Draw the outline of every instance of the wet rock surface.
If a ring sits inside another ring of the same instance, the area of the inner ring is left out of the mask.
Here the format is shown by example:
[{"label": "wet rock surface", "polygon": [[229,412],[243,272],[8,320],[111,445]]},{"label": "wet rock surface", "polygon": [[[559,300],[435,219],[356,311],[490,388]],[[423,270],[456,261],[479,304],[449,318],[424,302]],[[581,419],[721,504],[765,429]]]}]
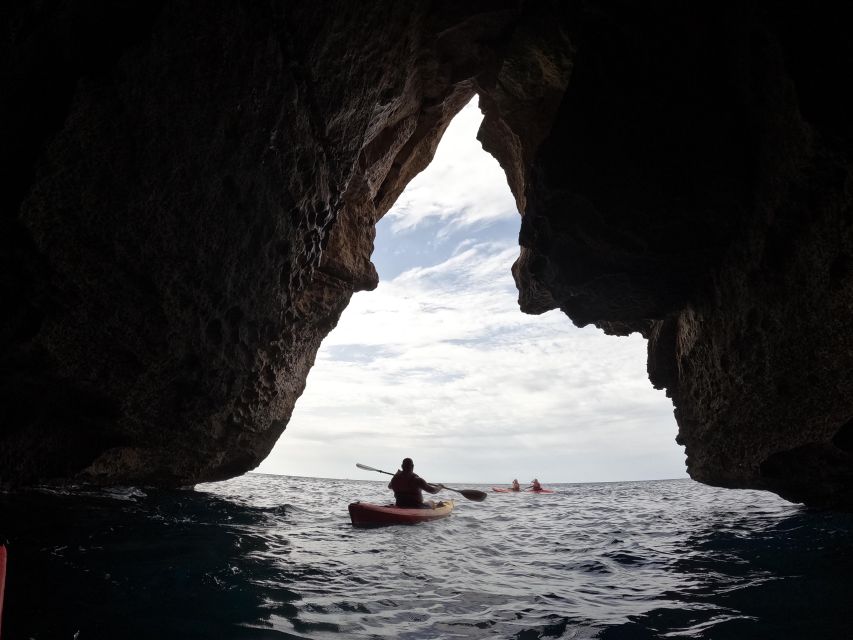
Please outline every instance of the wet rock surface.
[{"label": "wet rock surface", "polygon": [[484,3],[212,2],[201,12],[195,3],[122,1],[103,8],[81,2],[13,3],[2,10],[2,151],[10,180],[2,187],[0,369],[0,479],[10,483],[68,479],[177,486],[232,476],[257,466],[285,428],[322,338],[333,328],[353,292],[377,286],[371,256],[374,226],[412,177],[427,165],[449,120],[477,92],[486,117],[478,137],[503,166],[522,215],[519,258],[512,267],[523,312],[561,308],[577,325],[593,324],[614,335],[639,331],[649,339],[649,379],[672,398],[691,477],[711,484],[769,489],[815,506],[853,507],[853,344],[848,327],[853,298],[850,101],[842,87],[853,66],[853,49],[832,9],[784,11],[769,3],[729,9],[662,3]]}]

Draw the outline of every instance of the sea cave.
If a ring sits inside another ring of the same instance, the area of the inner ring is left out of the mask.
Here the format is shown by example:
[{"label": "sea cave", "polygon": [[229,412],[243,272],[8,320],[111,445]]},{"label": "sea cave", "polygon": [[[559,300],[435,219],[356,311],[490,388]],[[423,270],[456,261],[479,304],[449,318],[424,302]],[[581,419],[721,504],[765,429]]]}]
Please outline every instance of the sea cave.
[{"label": "sea cave", "polygon": [[283,433],[320,346],[355,292],[377,287],[377,273],[370,259],[376,225],[413,177],[428,165],[449,122],[476,93],[485,117],[477,137],[503,168],[522,217],[518,256],[511,268],[523,313],[561,310],[569,321],[614,335],[641,334],[648,342],[648,379],[671,398],[691,478],[722,487],[763,489],[816,508],[853,508],[853,341],[848,324],[853,304],[852,103],[843,83],[853,67],[853,49],[840,6],[784,8],[768,2],[729,7],[662,2],[597,3],[575,2],[212,2],[122,0],[105,6],[80,0],[49,2],[20,1],[3,8],[2,148],[5,170],[0,238],[2,321],[0,325],[0,485],[17,486],[47,481],[175,487],[232,477],[256,468]]}]

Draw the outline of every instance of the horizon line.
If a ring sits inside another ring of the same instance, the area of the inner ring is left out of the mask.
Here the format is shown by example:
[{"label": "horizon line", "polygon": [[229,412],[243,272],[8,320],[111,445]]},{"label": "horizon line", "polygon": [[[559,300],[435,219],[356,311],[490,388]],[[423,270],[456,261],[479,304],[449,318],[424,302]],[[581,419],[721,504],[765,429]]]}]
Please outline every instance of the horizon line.
[{"label": "horizon line", "polygon": [[[576,481],[562,481],[544,482],[540,481],[540,484],[547,485],[572,485],[595,484],[607,484],[637,482],[654,482],[684,480],[693,480],[688,476],[683,476],[674,478],[664,478],[621,480]],[[326,480],[362,481],[375,482],[382,482],[382,480],[363,478],[347,478],[316,476],[308,476],[268,472],[248,471],[245,475],[262,475],[305,479]],[[443,482],[450,484],[462,484],[466,483],[470,484],[487,485],[508,485],[511,483],[504,481],[454,481],[451,480]]]}]

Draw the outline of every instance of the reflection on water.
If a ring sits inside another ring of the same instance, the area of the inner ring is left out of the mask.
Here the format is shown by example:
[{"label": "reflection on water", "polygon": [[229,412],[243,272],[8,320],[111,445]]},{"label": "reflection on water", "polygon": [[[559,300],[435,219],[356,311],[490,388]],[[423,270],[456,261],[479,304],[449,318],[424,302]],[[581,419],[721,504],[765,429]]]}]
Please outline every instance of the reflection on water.
[{"label": "reflection on water", "polygon": [[0,503],[10,543],[10,554],[4,638],[71,638],[79,632],[79,638],[283,638],[288,636],[240,626],[269,618],[271,614],[295,616],[297,595],[288,587],[294,582],[285,565],[289,546],[283,531],[272,525],[274,516],[284,513],[286,507],[266,509],[237,504],[210,494],[190,492],[154,493],[137,502],[95,497],[76,498],[34,493],[1,496]]},{"label": "reflection on water", "polygon": [[606,639],[675,637],[727,639],[841,638],[849,636],[849,624],[844,613],[849,604],[853,558],[851,547],[853,518],[846,514],[817,513],[795,508],[781,518],[777,511],[757,508],[746,512],[736,509],[708,514],[712,518],[696,532],[688,536],[677,550],[677,559],[669,569],[682,575],[677,588],[661,593],[659,605],[621,625],[610,628],[599,637]]},{"label": "reflection on water", "polygon": [[494,494],[484,503],[459,502],[452,518],[418,526],[363,530],[350,527],[345,504],[354,499],[381,501],[387,497],[384,483],[286,478],[254,474],[223,483],[199,486],[195,491],[94,493],[70,495],[36,492],[0,495],[0,533],[11,540],[3,638],[184,638],[592,638],[763,638],[846,637],[846,612],[853,571],[853,516],[844,514],[812,513],[767,494],[712,489],[687,481],[577,485],[557,485],[557,495]]}]

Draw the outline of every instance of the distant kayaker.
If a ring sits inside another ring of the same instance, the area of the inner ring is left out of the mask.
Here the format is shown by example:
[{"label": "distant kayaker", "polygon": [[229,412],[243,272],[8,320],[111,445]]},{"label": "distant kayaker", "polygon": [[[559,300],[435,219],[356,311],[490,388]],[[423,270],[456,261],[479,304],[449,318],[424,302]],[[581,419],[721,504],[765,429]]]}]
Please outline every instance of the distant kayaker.
[{"label": "distant kayaker", "polygon": [[444,487],[440,484],[430,484],[413,472],[414,464],[411,458],[406,458],[402,461],[401,470],[397,471],[388,484],[388,488],[394,491],[396,506],[407,508],[431,508],[435,505],[432,501],[424,502],[422,490],[434,495]]},{"label": "distant kayaker", "polygon": [[541,491],[542,487],[538,480],[538,479],[533,478],[531,486],[530,488],[534,491]]},{"label": "distant kayaker", "polygon": [[521,491],[521,488],[518,480],[513,478],[511,490],[514,491]]}]

